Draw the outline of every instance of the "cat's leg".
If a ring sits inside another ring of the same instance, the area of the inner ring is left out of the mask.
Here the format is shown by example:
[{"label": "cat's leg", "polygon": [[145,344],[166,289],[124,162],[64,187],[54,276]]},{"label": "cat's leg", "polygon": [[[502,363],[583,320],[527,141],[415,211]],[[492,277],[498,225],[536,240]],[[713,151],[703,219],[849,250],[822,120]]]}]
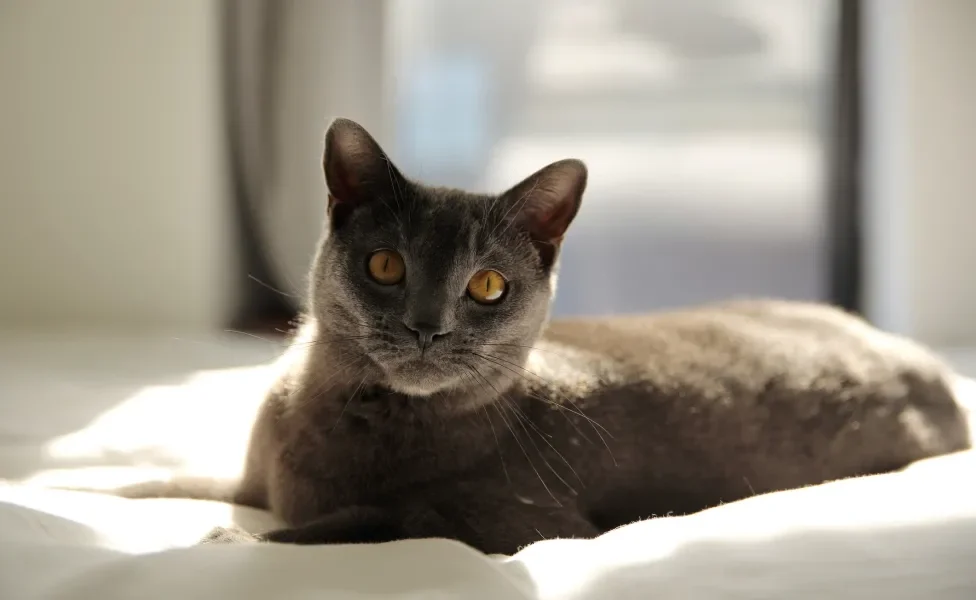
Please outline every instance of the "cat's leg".
[{"label": "cat's leg", "polygon": [[[495,495],[488,495],[477,498],[464,495],[455,500],[448,497],[438,499],[436,509],[440,516],[449,526],[449,535],[440,536],[459,540],[488,554],[513,554],[522,548],[535,542],[551,539],[593,538],[602,533],[581,511],[574,502],[564,502],[563,506],[557,507],[528,504],[505,493],[499,497]],[[417,531],[410,531],[413,537],[420,537]]]},{"label": "cat's leg", "polygon": [[326,543],[336,544],[351,543],[377,543],[391,541],[403,538],[403,531],[398,520],[392,513],[376,507],[356,506],[342,509],[304,525],[297,527],[274,530],[258,536],[261,541],[303,545],[310,545]]},{"label": "cat's leg", "polygon": [[202,544],[223,543],[244,543],[267,542],[303,545],[355,543],[376,543],[396,540],[405,537],[398,520],[392,513],[376,507],[356,506],[344,508],[297,527],[289,527],[273,530],[260,534],[253,534],[234,527],[217,527],[207,534],[201,542]]},{"label": "cat's leg", "polygon": [[525,504],[509,494],[496,494],[486,489],[477,492],[443,489],[437,490],[436,498],[403,500],[392,509],[372,507],[349,507],[297,527],[284,528],[256,535],[233,529],[218,528],[211,532],[201,543],[270,542],[309,545],[355,543],[379,543],[405,539],[442,538],[458,540],[489,554],[512,554],[520,548],[536,541],[555,538],[591,538],[601,532],[573,506],[548,507]]},{"label": "cat's leg", "polygon": [[[459,540],[488,554],[513,554],[523,547],[535,542],[550,539],[589,538],[598,536],[603,531],[594,524],[575,494],[546,490],[545,494],[523,481],[518,481],[514,486],[507,476],[500,476],[496,473],[483,473],[479,476],[456,480],[426,489],[422,501],[448,524],[450,535],[443,536]],[[412,521],[405,521],[409,529]]]},{"label": "cat's leg", "polygon": [[444,538],[461,541],[488,554],[512,554],[531,543],[552,538],[592,538],[601,532],[573,506],[555,508],[525,504],[507,494],[502,499],[489,492],[473,496],[467,493],[452,495],[442,488],[434,502],[404,501],[394,509],[358,506],[343,509],[300,526],[278,529],[261,534],[253,534],[234,528],[215,528],[200,543],[243,543],[266,542],[303,545],[377,543],[407,539]]}]

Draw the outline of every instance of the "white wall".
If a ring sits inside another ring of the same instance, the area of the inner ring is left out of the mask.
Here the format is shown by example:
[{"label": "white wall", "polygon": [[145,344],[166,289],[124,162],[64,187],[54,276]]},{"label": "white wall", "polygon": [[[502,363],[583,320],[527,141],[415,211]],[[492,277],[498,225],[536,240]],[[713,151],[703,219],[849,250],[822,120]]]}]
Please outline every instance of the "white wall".
[{"label": "white wall", "polygon": [[232,307],[232,252],[219,90],[218,2],[211,0],[5,0],[0,8],[0,308],[0,326],[114,326],[186,328],[220,327]]},{"label": "white wall", "polygon": [[925,342],[942,346],[976,345],[976,65],[976,3],[972,0],[868,0],[865,4],[865,91],[866,159],[865,164],[866,292],[869,317],[885,328],[915,336]]}]

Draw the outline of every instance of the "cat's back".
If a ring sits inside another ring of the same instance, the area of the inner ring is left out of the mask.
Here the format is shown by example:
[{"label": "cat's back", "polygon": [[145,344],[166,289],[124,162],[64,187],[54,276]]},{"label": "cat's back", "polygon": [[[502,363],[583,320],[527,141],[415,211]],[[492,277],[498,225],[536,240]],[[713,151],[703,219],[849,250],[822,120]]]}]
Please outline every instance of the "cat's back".
[{"label": "cat's back", "polygon": [[576,385],[550,384],[552,397],[568,397],[613,436],[610,446],[618,450],[613,460],[600,465],[608,474],[599,486],[603,495],[592,503],[622,511],[631,498],[662,498],[652,509],[701,508],[758,492],[785,489],[833,479],[895,469],[920,459],[970,447],[966,417],[953,396],[950,371],[935,355],[914,342],[879,331],[861,319],[828,306],[780,301],[738,301],[654,314],[554,321],[544,336],[533,367],[549,382],[565,382],[567,372],[575,377]]},{"label": "cat's back", "polygon": [[[917,460],[970,447],[967,418],[953,396],[950,371],[934,353],[911,341],[879,331],[861,319],[828,306],[780,301],[735,301],[655,314],[553,321],[533,357],[533,367],[547,383],[550,398],[572,398],[574,410],[601,426],[614,457],[596,453],[585,444],[575,457],[600,456],[586,504],[609,527],[635,517],[670,511],[689,512],[755,494],[900,468]],[[554,431],[553,439],[576,435],[574,427],[559,432],[559,419],[541,420]]]},{"label": "cat's back", "polygon": [[835,383],[890,382],[893,378],[912,377],[940,380],[948,375],[948,369],[933,353],[915,342],[876,329],[859,317],[828,305],[774,300],[742,300],[707,305],[695,308],[634,315],[558,320],[551,323],[544,338],[547,342],[604,357],[622,369],[637,375],[649,374],[662,384],[716,381],[737,382],[748,387],[768,387],[770,380],[810,387],[828,384],[830,379],[844,380]]},{"label": "cat's back", "polygon": [[[727,451],[753,446],[762,453],[782,452],[788,463],[802,454],[815,461],[904,436],[904,448],[915,447],[910,455],[919,457],[970,447],[966,417],[953,395],[952,372],[934,353],[907,339],[880,331],[860,318],[828,306],[809,303],[759,300],[712,304],[698,308],[641,315],[554,321],[543,341],[561,355],[578,356],[572,367],[590,372],[591,408],[611,420],[632,419],[657,435],[674,438],[672,444],[693,443]],[[819,439],[806,444],[775,438],[807,428]],[[545,370],[558,361],[549,358],[540,365]],[[659,423],[677,424],[673,432]],[[559,373],[549,372],[552,381]]]}]

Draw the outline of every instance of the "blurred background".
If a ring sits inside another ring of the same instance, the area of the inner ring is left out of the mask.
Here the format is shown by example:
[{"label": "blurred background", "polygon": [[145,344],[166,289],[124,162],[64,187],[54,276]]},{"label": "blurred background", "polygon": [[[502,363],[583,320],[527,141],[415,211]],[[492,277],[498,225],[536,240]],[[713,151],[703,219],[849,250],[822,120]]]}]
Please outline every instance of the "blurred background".
[{"label": "blurred background", "polygon": [[354,118],[371,130],[407,174],[434,183],[492,192],[506,188],[549,161],[570,156],[586,160],[592,172],[584,207],[565,244],[555,315],[620,313],[673,307],[731,297],[768,296],[828,301],[862,313],[879,325],[942,347],[976,347],[976,183],[971,157],[976,156],[976,4],[970,0],[322,0],[6,0],[0,3],[0,203],[0,325],[4,330],[193,332],[282,330],[299,307],[308,261],[321,230],[325,192],[320,167],[322,132],[333,115]]},{"label": "blurred background", "polygon": [[607,314],[660,309],[746,295],[827,301],[861,313],[884,329],[913,336],[943,353],[964,373],[976,376],[976,93],[976,0],[106,0],[0,0],[0,478],[110,485],[163,476],[172,469],[226,477],[234,474],[270,373],[264,365],[281,352],[289,322],[301,307],[306,270],[322,228],[326,195],[321,169],[322,137],[330,118],[342,115],[365,124],[408,175],[437,184],[500,192],[553,159],[578,156],[590,165],[590,183],[584,205],[565,242],[555,315]]}]

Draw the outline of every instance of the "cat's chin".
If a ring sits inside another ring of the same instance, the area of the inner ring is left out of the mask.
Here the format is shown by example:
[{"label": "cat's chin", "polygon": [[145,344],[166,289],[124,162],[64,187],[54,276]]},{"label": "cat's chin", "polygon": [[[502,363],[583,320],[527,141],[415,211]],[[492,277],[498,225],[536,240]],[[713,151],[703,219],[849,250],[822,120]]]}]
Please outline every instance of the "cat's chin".
[{"label": "cat's chin", "polygon": [[387,383],[392,391],[412,397],[429,397],[452,386],[428,385],[419,385],[400,382],[392,383]]},{"label": "cat's chin", "polygon": [[427,397],[438,393],[457,388],[460,380],[438,370],[417,368],[417,365],[411,365],[388,375],[385,384],[391,390],[408,396],[421,397]]},{"label": "cat's chin", "polygon": [[433,376],[425,377],[418,375],[411,376],[398,376],[390,377],[386,382],[386,386],[395,392],[409,396],[422,397],[429,396],[455,388],[458,382],[454,379],[442,376]]}]

